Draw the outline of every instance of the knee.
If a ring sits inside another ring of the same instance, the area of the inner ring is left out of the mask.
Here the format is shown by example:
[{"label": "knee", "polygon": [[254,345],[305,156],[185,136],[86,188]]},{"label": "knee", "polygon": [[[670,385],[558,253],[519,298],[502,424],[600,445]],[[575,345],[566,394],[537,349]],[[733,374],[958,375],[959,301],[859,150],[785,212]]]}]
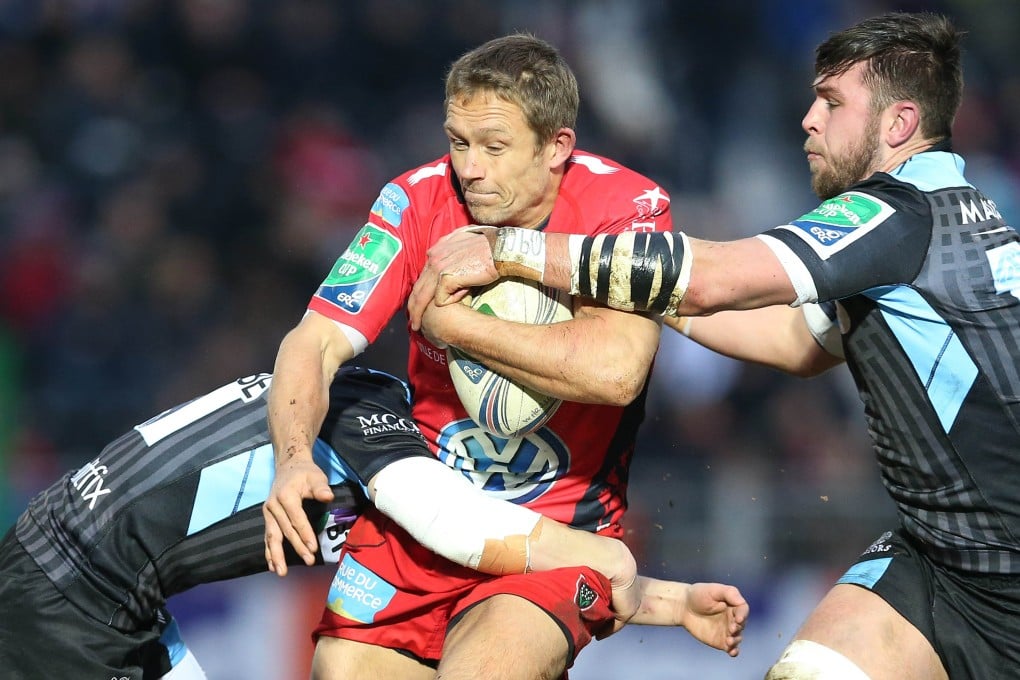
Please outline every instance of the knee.
[{"label": "knee", "polygon": [[870,680],[868,676],[852,661],[838,652],[823,645],[807,640],[795,640],[786,649],[776,664],[771,667],[764,680]]}]

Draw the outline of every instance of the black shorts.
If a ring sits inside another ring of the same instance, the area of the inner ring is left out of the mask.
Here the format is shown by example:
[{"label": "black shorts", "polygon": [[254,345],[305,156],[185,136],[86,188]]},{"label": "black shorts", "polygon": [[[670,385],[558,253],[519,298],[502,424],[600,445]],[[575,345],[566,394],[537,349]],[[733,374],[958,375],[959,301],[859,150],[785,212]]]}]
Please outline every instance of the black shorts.
[{"label": "black shorts", "polygon": [[148,629],[126,634],[92,617],[67,600],[43,573],[15,536],[12,528],[0,544],[0,676],[7,680],[38,680],[42,678],[95,678],[99,680],[128,677],[132,680],[159,678],[172,668],[171,655],[177,660],[186,651],[176,635],[176,626],[168,616]]},{"label": "black shorts", "polygon": [[915,542],[901,530],[883,534],[838,581],[868,588],[886,601],[920,631],[932,644],[952,680],[1015,680],[1020,677],[1020,575],[963,572],[938,565],[921,552]]},{"label": "black shorts", "polygon": [[434,457],[411,415],[410,393],[406,384],[393,376],[377,370],[345,365],[339,371],[330,387],[329,406],[319,437],[333,447],[343,459],[349,470],[355,474],[364,486],[378,472],[388,465],[404,458],[419,456]]}]

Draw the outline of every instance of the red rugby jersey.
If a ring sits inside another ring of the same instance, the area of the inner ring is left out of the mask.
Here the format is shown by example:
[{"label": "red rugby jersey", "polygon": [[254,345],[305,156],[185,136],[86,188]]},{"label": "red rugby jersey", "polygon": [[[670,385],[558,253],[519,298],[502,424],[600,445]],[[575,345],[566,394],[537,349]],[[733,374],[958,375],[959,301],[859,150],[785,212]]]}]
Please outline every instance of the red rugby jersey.
[{"label": "red rugby jersey", "polygon": [[[644,394],[625,408],[565,402],[544,428],[522,438],[506,440],[490,434],[475,425],[461,405],[452,384],[444,350],[439,349],[408,327],[410,338],[408,377],[414,396],[413,416],[438,457],[495,496],[525,505],[549,517],[588,530],[605,530],[618,536],[626,499],[627,474],[638,425],[643,418]],[[369,220],[342,255],[307,307],[360,332],[372,343],[395,313],[406,310],[407,297],[426,261],[426,251],[436,240],[457,228],[473,223],[456,187],[448,155],[395,178],[383,188],[370,213]],[[590,234],[672,230],[669,197],[654,181],[603,158],[577,150],[569,163],[545,231]]]}]

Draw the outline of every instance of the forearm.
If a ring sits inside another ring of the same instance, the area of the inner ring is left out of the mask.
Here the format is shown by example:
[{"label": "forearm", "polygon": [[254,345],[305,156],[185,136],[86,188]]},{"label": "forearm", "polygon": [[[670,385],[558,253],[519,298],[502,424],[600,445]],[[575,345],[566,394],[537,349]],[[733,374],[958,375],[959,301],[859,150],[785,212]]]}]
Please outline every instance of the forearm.
[{"label": "forearm", "polygon": [[632,553],[622,541],[569,527],[544,517],[540,534],[530,542],[530,555],[531,567],[535,572],[568,566],[585,565],[605,576],[615,587],[629,585],[637,576],[637,565]]},{"label": "forearm", "polygon": [[312,446],[316,438],[328,408],[328,393],[333,377],[346,355],[333,343],[313,328],[317,324],[328,329],[329,320],[319,319],[303,322],[284,337],[277,355],[268,399],[267,416],[275,456],[278,464],[296,457],[310,459]]},{"label": "forearm", "polygon": [[405,529],[422,545],[456,563],[489,573],[499,574],[549,570],[562,567],[584,565],[592,568],[606,576],[614,584],[629,584],[636,576],[636,564],[629,550],[621,541],[572,528],[541,515],[529,509],[486,495],[458,473],[451,470],[438,460],[419,456],[398,461],[386,467],[368,482],[369,495],[378,508]]},{"label": "forearm", "polygon": [[328,401],[328,387],[317,366],[292,345],[288,346],[286,338],[280,349],[274,371],[274,380],[269,394],[267,416],[276,459],[278,464],[295,457],[304,458],[310,457],[313,443],[326,412]]},{"label": "forearm", "polygon": [[637,611],[628,623],[643,625],[670,626],[683,625],[686,611],[686,600],[690,587],[688,583],[661,580],[643,576],[638,576],[639,586],[642,594],[641,603]]},{"label": "forearm", "polygon": [[540,325],[513,323],[473,311],[464,306],[457,311],[457,318],[445,320],[442,340],[460,349],[511,380],[557,398],[585,403],[626,404],[632,401],[643,385],[658,342],[660,329],[658,320],[622,314],[616,311],[584,305],[577,307],[573,320],[552,324]]},{"label": "forearm", "polygon": [[[664,322],[675,330],[682,331],[695,342],[726,356],[737,359],[785,369],[790,362],[793,352],[789,345],[797,339],[791,328],[793,319],[801,314],[799,310],[785,306],[769,306],[757,310],[723,311],[708,316],[694,317],[670,317]],[[806,341],[811,342],[810,336],[805,336]]]}]

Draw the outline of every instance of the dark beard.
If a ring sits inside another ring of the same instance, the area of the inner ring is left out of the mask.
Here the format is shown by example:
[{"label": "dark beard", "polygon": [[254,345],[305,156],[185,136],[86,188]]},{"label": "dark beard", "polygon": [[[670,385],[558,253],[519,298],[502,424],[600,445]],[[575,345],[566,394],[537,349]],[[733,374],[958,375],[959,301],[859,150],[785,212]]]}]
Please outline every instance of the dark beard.
[{"label": "dark beard", "polygon": [[879,149],[878,132],[879,121],[877,116],[873,116],[867,125],[859,145],[852,146],[845,155],[839,158],[831,157],[827,167],[812,175],[812,188],[818,197],[823,201],[838,195],[854,184],[870,176]]}]

